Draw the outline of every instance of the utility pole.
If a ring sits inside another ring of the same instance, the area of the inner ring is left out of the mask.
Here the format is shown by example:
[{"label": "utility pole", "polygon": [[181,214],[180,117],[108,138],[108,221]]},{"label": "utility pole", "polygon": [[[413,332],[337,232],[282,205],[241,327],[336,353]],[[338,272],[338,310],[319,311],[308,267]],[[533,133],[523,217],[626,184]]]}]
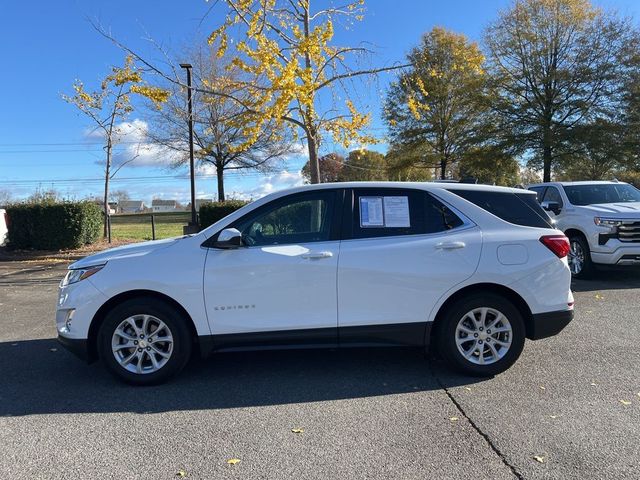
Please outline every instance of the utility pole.
[{"label": "utility pole", "polygon": [[190,162],[191,203],[191,222],[183,228],[184,234],[197,233],[198,229],[195,201],[195,175],[194,154],[193,131],[193,117],[192,94],[192,64],[183,63],[179,66],[185,69],[187,74],[187,89],[188,111],[189,144]]}]

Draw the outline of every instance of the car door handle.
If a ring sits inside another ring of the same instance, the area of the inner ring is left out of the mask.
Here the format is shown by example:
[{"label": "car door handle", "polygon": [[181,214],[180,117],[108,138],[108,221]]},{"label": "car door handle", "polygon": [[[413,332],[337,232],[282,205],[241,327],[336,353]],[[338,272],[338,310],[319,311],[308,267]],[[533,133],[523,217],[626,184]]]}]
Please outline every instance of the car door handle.
[{"label": "car door handle", "polygon": [[307,259],[316,259],[329,258],[333,256],[333,253],[328,251],[323,251],[321,252],[311,252],[304,254],[301,255],[302,258]]},{"label": "car door handle", "polygon": [[453,250],[463,248],[467,245],[463,242],[459,241],[453,241],[451,242],[441,242],[435,245],[436,250],[437,249],[446,250]]}]

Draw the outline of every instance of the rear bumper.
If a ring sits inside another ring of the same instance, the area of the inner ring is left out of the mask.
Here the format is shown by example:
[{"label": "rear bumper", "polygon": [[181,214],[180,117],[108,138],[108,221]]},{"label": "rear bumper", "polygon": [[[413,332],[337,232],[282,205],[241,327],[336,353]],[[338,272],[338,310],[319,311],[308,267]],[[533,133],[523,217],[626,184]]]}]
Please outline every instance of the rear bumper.
[{"label": "rear bumper", "polygon": [[574,316],[574,309],[569,310],[557,311],[537,314],[533,314],[527,337],[532,340],[536,340],[549,337],[557,334],[563,330],[572,320]]},{"label": "rear bumper", "polygon": [[89,354],[88,345],[88,341],[85,339],[73,339],[58,335],[57,340],[61,344],[68,350],[83,360],[87,362],[91,362],[91,358]]}]

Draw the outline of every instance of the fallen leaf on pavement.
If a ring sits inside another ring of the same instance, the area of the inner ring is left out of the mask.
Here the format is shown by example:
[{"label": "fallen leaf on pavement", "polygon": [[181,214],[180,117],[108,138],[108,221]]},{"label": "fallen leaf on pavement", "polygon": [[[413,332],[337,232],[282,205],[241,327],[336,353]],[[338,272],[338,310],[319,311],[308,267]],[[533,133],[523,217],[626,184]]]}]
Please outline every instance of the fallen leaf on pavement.
[{"label": "fallen leaf on pavement", "polygon": [[557,417],[557,415],[550,415],[551,420],[552,419],[556,419]]},{"label": "fallen leaf on pavement", "polygon": [[232,458],[228,460],[227,459],[227,463],[231,465],[235,465],[241,461],[240,459],[236,458]]},{"label": "fallen leaf on pavement", "polygon": [[290,430],[292,431],[290,432],[294,433],[299,434],[304,432],[304,429],[300,428],[295,428]]},{"label": "fallen leaf on pavement", "polygon": [[464,387],[465,390],[470,391],[471,391],[471,388],[469,387]]},{"label": "fallen leaf on pavement", "polygon": [[538,455],[532,457],[536,460],[536,461],[540,463],[544,463],[544,457],[542,456],[536,456]]},{"label": "fallen leaf on pavement", "polygon": [[456,416],[450,418],[451,423],[452,422],[458,421],[458,417],[454,417]]},{"label": "fallen leaf on pavement", "polygon": [[625,400],[621,399],[620,402],[621,403],[624,405],[631,405],[632,402],[630,401]]},{"label": "fallen leaf on pavement", "polygon": [[589,385],[593,386],[597,386],[595,382],[594,384],[593,382]]},{"label": "fallen leaf on pavement", "polygon": [[178,470],[176,473],[176,477],[183,478],[187,476],[187,472],[184,470]]},{"label": "fallen leaf on pavement", "polygon": [[543,386],[539,386],[539,387],[541,390],[545,390],[547,389]]}]

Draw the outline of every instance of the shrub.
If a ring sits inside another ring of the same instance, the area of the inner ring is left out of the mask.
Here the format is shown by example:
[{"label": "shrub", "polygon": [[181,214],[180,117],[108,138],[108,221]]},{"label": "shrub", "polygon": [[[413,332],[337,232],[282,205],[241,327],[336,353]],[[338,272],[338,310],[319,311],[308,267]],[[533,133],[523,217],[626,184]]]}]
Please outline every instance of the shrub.
[{"label": "shrub", "polygon": [[99,239],[103,218],[103,214],[100,206],[89,202],[44,202],[42,203],[26,203],[10,205],[7,210],[9,220],[8,247],[14,249],[57,250],[71,248],[78,248],[85,244],[91,243]]},{"label": "shrub", "polygon": [[248,202],[237,200],[231,200],[223,202],[216,202],[204,204],[201,205],[199,211],[199,216],[200,228],[203,229],[213,224],[247,204]]}]

